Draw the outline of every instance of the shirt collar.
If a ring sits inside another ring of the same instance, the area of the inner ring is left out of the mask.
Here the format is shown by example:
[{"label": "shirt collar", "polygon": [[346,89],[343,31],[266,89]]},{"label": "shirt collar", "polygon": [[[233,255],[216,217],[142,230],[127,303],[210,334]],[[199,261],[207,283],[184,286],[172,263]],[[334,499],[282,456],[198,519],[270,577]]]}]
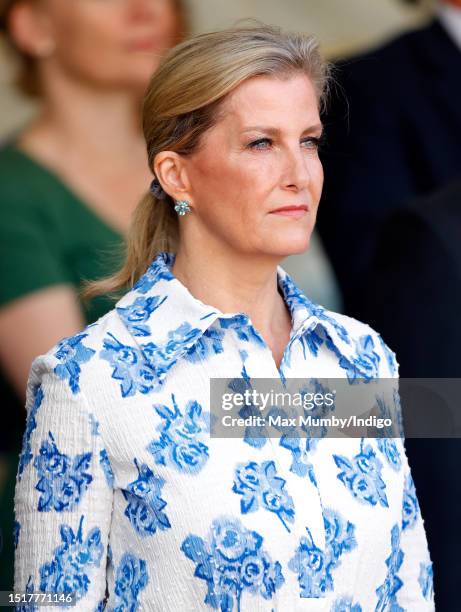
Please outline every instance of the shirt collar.
[{"label": "shirt collar", "polygon": [[[193,296],[189,291],[171,272],[176,254],[161,251],[154,259],[145,273],[128,292],[116,303],[116,311],[154,370],[157,377],[162,380],[171,366],[183,355],[194,346],[217,319],[235,319],[236,324],[247,324],[251,322],[245,313],[223,313],[218,309],[205,304]],[[355,353],[355,349],[344,326],[322,307],[312,302],[304,295],[290,276],[281,266],[277,266],[277,281],[282,295],[290,311],[293,325],[290,341],[294,341],[297,337],[311,333],[319,324],[323,327],[333,350],[341,356],[351,358]]]}]

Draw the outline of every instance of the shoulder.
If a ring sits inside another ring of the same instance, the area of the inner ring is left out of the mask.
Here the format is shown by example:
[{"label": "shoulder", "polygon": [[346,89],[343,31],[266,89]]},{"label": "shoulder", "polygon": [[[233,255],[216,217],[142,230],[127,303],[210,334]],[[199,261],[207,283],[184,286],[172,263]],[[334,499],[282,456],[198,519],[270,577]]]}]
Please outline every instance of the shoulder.
[{"label": "shoulder", "polygon": [[[353,95],[355,99],[370,99],[375,97],[378,92],[387,100],[392,97],[398,100],[398,95],[403,86],[406,90],[409,86],[408,79],[415,73],[419,73],[423,68],[425,60],[421,55],[427,40],[429,42],[433,26],[432,24],[425,27],[405,32],[394,37],[378,47],[372,48],[364,53],[357,54],[345,59],[338,60],[335,65],[336,69],[335,76],[337,80],[345,89],[347,95]],[[402,81],[403,74],[408,78]]]},{"label": "shoulder", "polygon": [[[129,351],[135,352],[139,350],[134,340],[121,321],[115,307],[95,322],[87,326],[74,335],[63,338],[56,343],[45,353],[36,357],[33,361],[29,375],[28,386],[28,393],[45,380],[53,380],[58,383],[63,393],[76,398],[93,398],[105,393],[113,383],[113,363],[117,356],[122,364],[124,358],[129,363],[130,359],[128,355]],[[115,355],[114,360],[110,360],[110,351],[111,347]]]},{"label": "shoulder", "polygon": [[44,176],[16,149],[12,143],[7,143],[0,147],[0,183],[1,215],[3,219],[10,215],[21,222],[33,219],[31,214],[24,218],[24,214],[37,210],[41,203],[44,211],[49,207],[49,200],[39,197],[45,188],[49,196],[48,184],[44,182]]},{"label": "shoulder", "polygon": [[398,60],[405,65],[405,61],[415,61],[415,49],[430,36],[435,26],[431,23],[430,25],[420,28],[406,31],[394,36],[382,44],[371,48],[364,53],[357,53],[344,60],[338,60],[337,65],[344,69],[347,73],[356,74],[360,74],[364,71],[371,70],[374,68],[396,72],[402,71],[402,63],[394,63]]},{"label": "shoulder", "polygon": [[0,145],[0,171],[1,187],[9,186],[15,183],[17,187],[21,185],[15,182],[24,177],[24,173],[28,174],[28,164],[22,155],[11,142],[7,142]]}]

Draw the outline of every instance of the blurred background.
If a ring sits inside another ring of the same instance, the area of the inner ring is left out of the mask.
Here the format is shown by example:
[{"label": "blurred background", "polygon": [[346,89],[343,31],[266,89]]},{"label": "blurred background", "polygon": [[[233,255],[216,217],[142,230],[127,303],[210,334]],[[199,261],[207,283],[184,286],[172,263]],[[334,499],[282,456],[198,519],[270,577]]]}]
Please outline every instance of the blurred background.
[{"label": "blurred background", "polygon": [[[370,323],[397,354],[401,377],[461,377],[459,312],[461,296],[461,0],[184,0],[73,0],[71,7],[60,0],[0,0],[0,349],[0,388],[3,415],[0,436],[0,590],[12,589],[14,542],[13,498],[15,479],[21,472],[18,457],[25,425],[25,383],[32,358],[101,316],[112,305],[105,300],[82,304],[76,294],[82,280],[112,271],[132,211],[149,184],[139,120],[142,92],[163,51],[191,34],[222,28],[248,17],[316,35],[326,57],[335,63],[335,82],[323,120],[327,139],[321,154],[325,172],[325,186],[316,230],[308,253],[287,258],[282,264],[310,299],[332,309]],[[461,446],[458,440],[407,440],[407,450],[424,518],[433,562],[437,610],[459,610],[461,495]],[[121,40],[130,53],[120,54]]]},{"label": "blurred background", "polygon": [[[297,29],[304,23],[304,31],[315,33],[321,42],[325,53],[328,57],[346,55],[370,47],[396,33],[425,21],[431,13],[433,2],[407,3],[396,0],[346,0],[323,0],[321,2],[314,0],[234,0],[230,2],[224,0],[188,0],[192,34],[231,25],[238,19],[252,17],[290,29]],[[0,134],[7,134],[16,126],[20,126],[34,111],[34,106],[11,86],[11,80],[14,69],[14,65],[3,44],[1,49],[0,70]]]}]

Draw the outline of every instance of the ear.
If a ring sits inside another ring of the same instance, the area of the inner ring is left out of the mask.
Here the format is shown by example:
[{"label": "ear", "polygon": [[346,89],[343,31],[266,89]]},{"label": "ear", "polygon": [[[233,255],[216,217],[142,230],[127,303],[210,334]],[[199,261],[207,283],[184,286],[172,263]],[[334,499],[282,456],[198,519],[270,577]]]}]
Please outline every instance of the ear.
[{"label": "ear", "polygon": [[52,54],[55,48],[55,43],[52,33],[51,22],[40,5],[32,0],[22,0],[14,5],[11,10],[9,15],[8,24],[10,34],[14,42],[20,50],[34,57],[47,57]]},{"label": "ear", "polygon": [[171,151],[161,151],[154,157],[153,170],[165,192],[169,194],[174,199],[191,201],[190,192],[190,183],[186,165],[183,158],[178,153]]}]

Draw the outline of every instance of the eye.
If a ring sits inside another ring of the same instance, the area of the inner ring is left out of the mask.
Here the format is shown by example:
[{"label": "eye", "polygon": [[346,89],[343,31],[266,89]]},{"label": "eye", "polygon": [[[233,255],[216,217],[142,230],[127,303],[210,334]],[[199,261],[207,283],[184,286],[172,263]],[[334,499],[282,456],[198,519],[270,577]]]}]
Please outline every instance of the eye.
[{"label": "eye", "polygon": [[305,144],[307,146],[304,148],[313,149],[319,149],[323,139],[323,137],[310,137],[302,140],[301,142]]},{"label": "eye", "polygon": [[261,138],[252,142],[247,145],[250,149],[265,149],[269,147],[263,145],[268,145],[272,144],[272,140],[268,138]]}]

